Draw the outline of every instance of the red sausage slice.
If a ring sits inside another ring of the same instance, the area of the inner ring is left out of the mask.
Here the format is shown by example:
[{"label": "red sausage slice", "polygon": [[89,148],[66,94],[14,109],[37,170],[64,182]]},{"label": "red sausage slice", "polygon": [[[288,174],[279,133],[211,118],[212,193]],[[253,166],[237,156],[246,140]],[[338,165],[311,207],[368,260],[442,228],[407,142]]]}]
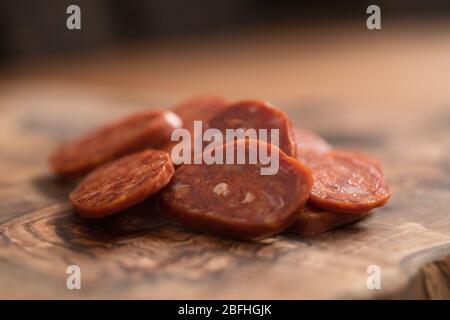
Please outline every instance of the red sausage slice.
[{"label": "red sausage slice", "polygon": [[192,132],[194,125],[194,121],[207,121],[213,116],[224,109],[227,105],[227,101],[223,98],[218,96],[199,96],[190,99],[181,103],[173,108],[173,112],[177,114],[181,118],[183,123],[183,127]]},{"label": "red sausage slice", "polygon": [[279,129],[279,147],[287,156],[295,156],[296,152],[296,147],[295,138],[291,124],[285,113],[266,102],[259,100],[245,100],[233,104],[229,106],[224,110],[215,115],[209,122],[209,127],[219,129],[224,135],[227,129],[253,129],[257,130],[262,129]]},{"label": "red sausage slice", "polygon": [[77,186],[70,195],[69,199],[75,209],[81,216],[89,218],[101,218],[130,207],[144,200],[152,194],[158,191],[169,182],[174,173],[174,169],[171,163],[169,155],[165,152],[157,150],[145,150],[138,153],[131,154],[99,167],[86,176]]},{"label": "red sausage slice", "polygon": [[317,135],[312,132],[302,129],[294,128],[295,139],[298,149],[310,149],[317,152],[325,152],[331,150],[332,146],[328,143],[321,137]]},{"label": "red sausage slice", "polygon": [[365,212],[360,214],[350,214],[327,211],[314,208],[309,205],[303,208],[302,208],[297,211],[297,218],[293,224],[286,230],[301,236],[310,236],[325,232],[356,221],[364,217],[369,213]]},{"label": "red sausage slice", "polygon": [[56,173],[65,176],[71,176],[83,174],[104,163],[124,155],[144,149],[148,147],[156,147],[169,141],[173,129],[181,126],[181,121],[177,115],[171,112],[153,110],[135,114],[119,120],[111,124],[106,125],[88,133],[77,139],[60,146],[50,157],[49,162]]},{"label": "red sausage slice", "polygon": [[[194,140],[193,132],[194,128],[194,121],[200,121],[204,122],[203,128],[205,129],[205,125],[209,120],[213,116],[224,109],[228,105],[224,98],[217,96],[198,96],[183,102],[173,108],[173,112],[177,114],[181,119],[183,124],[183,128],[187,129],[191,134],[191,146],[193,146]],[[159,149],[166,151],[171,154],[172,150],[178,143],[178,141],[172,141],[162,147]],[[191,154],[194,156],[192,147]]]},{"label": "red sausage slice", "polygon": [[324,153],[319,153],[305,149],[299,149],[298,159],[312,169],[314,181],[309,201],[316,206],[328,210],[338,212],[358,214],[383,205],[388,201],[390,194],[380,166],[377,161],[368,158],[359,153],[355,153],[335,150]]},{"label": "red sausage slice", "polygon": [[[178,169],[170,183],[162,192],[161,203],[162,210],[181,224],[194,229],[208,233],[246,239],[256,239],[266,237],[280,232],[287,228],[296,218],[296,210],[306,204],[312,185],[312,179],[310,171],[297,160],[287,156],[275,146],[260,141],[252,140],[260,148],[268,148],[269,152],[279,152],[279,171],[273,175],[261,175],[262,163],[248,164],[185,164]],[[215,149],[215,152],[224,154],[230,148],[238,149],[244,147],[248,156],[250,140],[238,140],[229,142]]]}]

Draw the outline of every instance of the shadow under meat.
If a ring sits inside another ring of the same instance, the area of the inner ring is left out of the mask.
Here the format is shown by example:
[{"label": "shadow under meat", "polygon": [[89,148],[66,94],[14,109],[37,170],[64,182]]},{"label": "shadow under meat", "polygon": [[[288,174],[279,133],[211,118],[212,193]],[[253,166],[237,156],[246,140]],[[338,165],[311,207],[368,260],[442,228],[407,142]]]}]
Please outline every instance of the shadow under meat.
[{"label": "shadow under meat", "polygon": [[62,178],[54,175],[48,174],[50,175],[45,175],[34,178],[31,182],[36,189],[40,193],[48,198],[53,200],[66,201],[70,193],[75,187],[78,181],[77,179],[68,179]]},{"label": "shadow under meat", "polygon": [[166,218],[161,215],[157,204],[156,197],[151,197],[145,201],[123,211],[101,219],[88,219],[78,216],[73,209],[71,214],[67,215],[58,219],[55,224],[58,234],[67,240],[86,240],[104,242],[115,241],[142,236],[152,231],[156,231],[171,223]]}]

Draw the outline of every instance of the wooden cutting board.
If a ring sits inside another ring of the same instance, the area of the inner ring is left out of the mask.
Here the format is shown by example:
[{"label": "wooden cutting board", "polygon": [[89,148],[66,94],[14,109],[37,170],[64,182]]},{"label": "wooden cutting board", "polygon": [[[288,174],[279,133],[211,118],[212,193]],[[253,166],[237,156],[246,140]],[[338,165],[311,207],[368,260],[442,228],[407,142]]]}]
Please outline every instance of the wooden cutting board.
[{"label": "wooden cutting board", "polygon": [[[55,145],[97,124],[133,110],[128,102],[62,86],[35,87],[1,92],[0,104],[0,298],[31,298],[220,299],[387,298],[450,298],[450,196],[450,142],[448,135],[450,114],[448,108],[438,106],[428,113],[413,109],[369,108],[305,104],[301,101],[276,101],[290,116],[294,124],[315,130],[337,147],[359,149],[380,158],[383,162],[393,195],[388,204],[357,223],[306,239],[285,233],[259,242],[236,241],[193,232],[164,219],[153,208],[151,199],[141,205],[101,221],[86,221],[76,216],[67,201],[67,196],[75,182],[63,182],[54,177],[46,165],[46,158]],[[67,290],[66,285],[66,270],[71,264],[81,267],[81,290]],[[381,289],[371,289],[367,287],[369,265],[380,267]]]}]

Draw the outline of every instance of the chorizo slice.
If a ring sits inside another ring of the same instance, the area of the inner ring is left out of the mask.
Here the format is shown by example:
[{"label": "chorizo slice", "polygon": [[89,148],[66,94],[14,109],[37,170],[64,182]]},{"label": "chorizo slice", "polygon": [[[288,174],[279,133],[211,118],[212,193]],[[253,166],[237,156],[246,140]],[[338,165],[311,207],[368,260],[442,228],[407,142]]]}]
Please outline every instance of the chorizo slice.
[{"label": "chorizo slice", "polygon": [[227,101],[223,98],[219,96],[198,96],[185,101],[175,106],[172,110],[175,113],[180,117],[183,123],[183,128],[185,128],[192,132],[194,125],[194,121],[207,121],[217,113],[223,110],[227,105]]},{"label": "chorizo slice", "polygon": [[77,139],[62,145],[50,156],[49,161],[51,166],[56,173],[63,176],[74,176],[83,174],[106,162],[117,158],[121,156],[148,148],[157,147],[170,141],[171,134],[174,129],[181,126],[181,120],[177,115],[171,112],[156,110],[140,112],[103,126],[88,133]]},{"label": "chorizo slice", "polygon": [[[296,146],[294,133],[291,123],[285,113],[266,102],[261,100],[245,100],[230,105],[221,112],[212,117],[209,123],[209,127],[219,129],[224,135],[227,129],[253,129],[257,130],[262,129],[279,129],[279,143],[278,147],[288,156],[295,156],[296,152]],[[270,132],[266,135],[270,138]]]},{"label": "chorizo slice", "polygon": [[365,217],[369,212],[365,212],[358,214],[349,214],[322,210],[308,205],[303,208],[297,210],[297,218],[291,226],[286,230],[289,232],[294,233],[300,236],[311,236],[331,230],[344,225],[349,224]]},{"label": "chorizo slice", "polygon": [[383,205],[387,202],[390,196],[390,192],[379,163],[375,160],[361,154],[346,151],[334,150],[323,153],[318,153],[308,149],[299,149],[298,159],[306,165],[312,170],[314,182],[309,200],[311,204],[323,209],[338,212],[358,214]]},{"label": "chorizo slice", "polygon": [[154,193],[158,191],[169,182],[174,173],[174,168],[171,163],[169,155],[164,151],[148,149],[140,152],[128,155],[103,165],[99,167],[87,175],[76,187],[69,196],[69,200],[78,214],[84,217],[91,218],[101,218],[130,207],[144,200]]},{"label": "chorizo slice", "polygon": [[304,129],[294,128],[295,139],[298,149],[310,149],[317,152],[325,152],[331,150],[331,145],[318,135],[310,131]]},{"label": "chorizo slice", "polygon": [[278,153],[279,157],[279,165],[277,173],[272,175],[261,175],[262,162],[239,164],[184,164],[178,169],[168,186],[161,192],[161,205],[162,211],[179,223],[196,230],[208,233],[244,239],[257,239],[266,237],[280,232],[287,228],[296,218],[296,209],[304,206],[309,196],[312,184],[312,178],[310,170],[294,158],[288,156],[274,145],[267,144],[261,141],[247,139],[231,141],[214,149],[215,154],[224,154],[231,149],[245,148],[246,158],[249,154],[251,142],[259,148],[267,148],[269,154]]},{"label": "chorizo slice", "polygon": [[[194,136],[193,138],[194,125],[194,121],[202,121],[206,124],[212,116],[223,110],[227,105],[227,101],[223,98],[219,96],[209,96],[202,96],[194,97],[179,104],[172,108],[172,111],[179,116],[183,123],[182,127],[188,130],[191,134],[191,144],[192,148],[191,153],[192,155],[191,160],[194,155],[193,150]],[[159,149],[166,151],[171,154],[172,150],[179,142],[177,141],[171,141]]]}]

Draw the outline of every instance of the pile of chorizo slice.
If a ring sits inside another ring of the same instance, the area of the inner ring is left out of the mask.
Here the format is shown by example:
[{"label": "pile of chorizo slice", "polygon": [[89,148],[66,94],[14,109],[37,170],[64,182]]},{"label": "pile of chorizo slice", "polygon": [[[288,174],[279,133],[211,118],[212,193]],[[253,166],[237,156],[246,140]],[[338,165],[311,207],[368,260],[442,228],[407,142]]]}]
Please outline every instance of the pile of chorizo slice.
[{"label": "pile of chorizo slice", "polygon": [[[199,96],[178,104],[170,110],[151,110],[134,114],[105,125],[59,147],[49,157],[50,166],[57,175],[65,177],[82,177],[78,184],[68,197],[78,215],[87,218],[102,218],[124,210],[150,198],[156,199],[162,213],[185,227],[210,234],[243,239],[260,239],[284,232],[294,233],[300,236],[312,236],[364,218],[372,209],[382,206],[388,201],[390,194],[380,162],[359,152],[335,149],[321,137],[305,129],[293,127],[286,113],[263,100],[246,100],[230,103],[218,96]],[[200,151],[194,145],[195,121],[201,121],[201,135],[210,128],[228,138],[209,147],[202,139]],[[175,141],[177,129],[183,129],[191,135],[191,152],[184,162],[174,161],[174,152],[179,141]],[[261,150],[265,150],[266,156],[276,154],[276,171],[269,174],[262,173],[270,165],[261,157]],[[233,162],[201,161],[212,155],[226,160],[229,153]],[[258,134],[266,130],[264,139]],[[259,156],[251,157],[256,149]],[[252,128],[256,136],[248,134]],[[238,152],[243,152],[243,158],[239,158]],[[234,135],[227,137],[230,130]],[[275,130],[277,135],[270,135]]]},{"label": "pile of chorizo slice", "polygon": [[[194,143],[194,121],[200,121],[203,123],[207,123],[213,116],[227,107],[227,102],[223,97],[212,95],[207,96],[200,96],[189,99],[180,103],[171,109],[180,119],[182,123],[182,128],[188,130],[191,135],[191,147]],[[180,142],[176,141],[170,141],[170,138],[161,149],[171,154],[173,149]],[[192,147],[190,159],[192,160],[197,153]],[[174,165],[177,167],[181,164],[175,161]],[[202,131],[207,128],[202,126]]]},{"label": "pile of chorizo slice", "polygon": [[[161,200],[163,212],[172,217],[181,224],[191,228],[215,234],[247,239],[258,239],[282,232],[292,224],[296,218],[296,210],[305,205],[311,191],[313,181],[310,170],[297,160],[286,155],[275,146],[259,141],[254,141],[260,148],[265,148],[270,152],[279,152],[279,172],[274,175],[261,175],[261,163],[247,164],[185,164],[179,168],[168,186],[162,191]],[[253,141],[246,139],[231,141],[216,148],[215,152],[224,154],[230,150],[236,151],[241,145],[245,150],[246,155],[250,154],[249,146]]]},{"label": "pile of chorizo slice", "polygon": [[297,210],[297,217],[293,224],[291,224],[287,231],[302,236],[311,236],[331,230],[343,225],[351,223],[361,219],[369,213],[365,212],[358,214],[352,214],[352,215],[336,212],[318,209],[310,205],[304,207]]},{"label": "pile of chorizo slice", "polygon": [[105,164],[99,167],[87,175],[76,187],[69,196],[69,200],[73,205],[76,211],[82,216],[90,218],[101,218],[130,207],[141,202],[167,185],[174,174],[175,170],[170,160],[169,154],[163,151],[149,149],[128,155],[121,158]]},{"label": "pile of chorizo slice", "polygon": [[152,110],[150,111],[136,113],[106,125],[99,127],[72,141],[67,142],[56,149],[49,158],[49,162],[54,171],[61,176],[66,176],[70,177],[82,175],[88,172],[102,164],[128,154],[148,148],[155,148],[164,144],[170,139],[173,129],[180,127],[182,123],[179,117],[172,112],[163,110]]},{"label": "pile of chorizo slice", "polygon": [[[279,139],[278,146],[287,156],[295,157],[297,149],[295,141],[295,137],[291,123],[286,114],[275,107],[264,101],[258,100],[244,100],[230,105],[222,111],[218,113],[210,119],[208,127],[217,129],[226,135],[226,130],[235,129],[254,129],[258,134],[260,129],[267,130],[277,129],[279,134]],[[268,133],[267,141],[271,142],[271,135]]]},{"label": "pile of chorizo slice", "polygon": [[388,187],[384,179],[383,174],[379,166],[375,161],[362,156],[358,153],[354,153],[340,150],[333,150],[322,153],[318,153],[300,149],[298,158],[309,167],[312,169],[314,182],[309,201],[317,207],[327,210],[350,214],[357,214],[362,213],[383,205],[387,202],[389,195]]}]

